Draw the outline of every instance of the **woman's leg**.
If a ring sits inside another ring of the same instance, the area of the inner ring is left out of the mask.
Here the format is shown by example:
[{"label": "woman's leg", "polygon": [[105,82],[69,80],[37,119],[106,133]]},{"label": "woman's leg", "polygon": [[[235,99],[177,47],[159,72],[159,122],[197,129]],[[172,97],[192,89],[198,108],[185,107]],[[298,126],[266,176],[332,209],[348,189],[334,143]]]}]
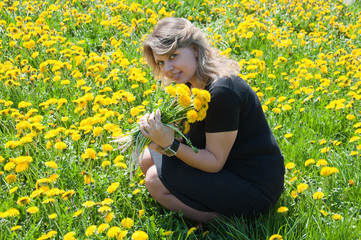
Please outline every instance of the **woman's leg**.
[{"label": "woman's leg", "polygon": [[149,168],[154,165],[154,161],[153,160],[150,152],[148,148],[146,148],[143,153],[144,154],[141,154],[138,161],[139,163],[140,168],[144,175],[145,174],[146,174]]},{"label": "woman's leg", "polygon": [[146,173],[145,184],[151,196],[155,199],[162,205],[172,211],[177,212],[182,211],[185,216],[194,220],[206,223],[214,221],[216,216],[221,216],[217,213],[213,212],[206,212],[197,210],[190,207],[186,205],[173,195],[167,189],[160,180],[156,168],[154,164],[153,166],[149,167]]}]

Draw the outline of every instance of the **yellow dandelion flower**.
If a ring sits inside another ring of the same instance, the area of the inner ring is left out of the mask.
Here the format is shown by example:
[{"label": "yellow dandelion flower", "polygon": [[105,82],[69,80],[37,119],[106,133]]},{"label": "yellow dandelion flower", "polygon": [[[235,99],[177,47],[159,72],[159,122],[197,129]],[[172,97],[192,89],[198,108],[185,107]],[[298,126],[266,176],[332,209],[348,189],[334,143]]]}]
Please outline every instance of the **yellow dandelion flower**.
[{"label": "yellow dandelion flower", "polygon": [[269,73],[268,78],[273,79],[277,78],[276,77],[274,74],[270,74]]},{"label": "yellow dandelion flower", "polygon": [[101,205],[111,205],[114,201],[114,200],[110,198],[108,198],[104,199],[101,203]]},{"label": "yellow dandelion flower", "polygon": [[358,154],[360,152],[356,151],[353,151],[348,155],[353,156],[354,156]]},{"label": "yellow dandelion flower", "polygon": [[192,101],[191,97],[188,95],[182,94],[184,95],[180,95],[179,98],[179,103],[181,106],[186,108],[186,107],[190,106],[190,105]]},{"label": "yellow dandelion flower", "polygon": [[34,58],[36,58],[39,54],[39,52],[35,52],[33,53],[32,53],[31,57]]},{"label": "yellow dandelion flower", "polygon": [[103,232],[107,229],[109,228],[109,224],[108,224],[102,223],[104,224],[100,224],[97,229],[98,233],[102,233]]},{"label": "yellow dandelion flower", "polygon": [[18,205],[26,205],[27,204],[32,200],[28,197],[22,197],[18,199],[17,202]]},{"label": "yellow dandelion flower", "polygon": [[321,176],[329,176],[340,172],[339,171],[337,168],[333,167],[323,167],[321,170]]},{"label": "yellow dandelion flower", "polygon": [[8,217],[15,217],[19,215],[20,215],[20,213],[17,209],[13,208],[10,209],[5,212],[7,218]]},{"label": "yellow dandelion flower", "polygon": [[293,182],[298,179],[297,178],[297,177],[292,177],[289,181],[289,182]]},{"label": "yellow dandelion flower", "polygon": [[22,101],[18,104],[18,108],[20,109],[21,108],[26,108],[33,105],[31,104],[33,103]]},{"label": "yellow dandelion flower", "polygon": [[326,153],[330,151],[332,149],[330,147],[327,147],[323,148],[319,151],[322,153]]},{"label": "yellow dandelion flower", "polygon": [[344,218],[342,216],[338,214],[334,214],[332,217],[333,219],[337,221],[337,220],[341,220]]},{"label": "yellow dandelion flower", "polygon": [[72,139],[72,140],[76,141],[80,140],[81,136],[80,134],[76,133],[75,133],[71,135]]},{"label": "yellow dandelion flower", "polygon": [[52,203],[55,202],[55,199],[53,198],[49,198],[44,200],[41,202],[44,204]]},{"label": "yellow dandelion flower", "polygon": [[17,186],[9,190],[10,195],[18,190],[19,186],[18,188]]},{"label": "yellow dandelion flower", "polygon": [[57,163],[53,161],[47,161],[49,162],[45,162],[45,164],[46,166],[51,168],[56,169],[58,168]]},{"label": "yellow dandelion flower", "polygon": [[197,112],[196,111],[192,109],[193,110],[189,110],[187,113],[187,119],[189,123],[193,123],[197,120],[198,116]]},{"label": "yellow dandelion flower", "polygon": [[285,166],[285,168],[287,168],[289,170],[293,169],[296,165],[292,162],[288,162]]},{"label": "yellow dandelion flower", "polygon": [[30,40],[25,42],[24,41],[23,45],[25,48],[30,49],[34,47],[35,47],[36,43],[34,40]]},{"label": "yellow dandelion flower", "polygon": [[315,160],[313,159],[309,159],[305,161],[304,165],[307,166],[311,165],[315,163]]},{"label": "yellow dandelion flower", "polygon": [[193,105],[196,110],[200,110],[202,108],[203,104],[203,103],[202,99],[198,98],[195,98],[193,101]]},{"label": "yellow dandelion flower", "polygon": [[4,169],[5,171],[9,171],[15,168],[16,164],[13,162],[9,162],[5,164]]},{"label": "yellow dandelion flower", "polygon": [[283,136],[287,139],[292,137],[294,135],[292,133],[288,133]]},{"label": "yellow dandelion flower", "polygon": [[91,201],[87,201],[83,203],[82,206],[88,208],[89,208],[95,205],[95,202]]},{"label": "yellow dandelion flower", "polygon": [[118,162],[114,164],[117,166],[117,167],[126,169],[127,167],[128,166],[124,163],[122,162]]},{"label": "yellow dandelion flower", "polygon": [[357,136],[354,136],[350,138],[352,139],[349,140],[349,143],[357,141],[361,138]]},{"label": "yellow dandelion flower", "polygon": [[348,180],[349,185],[352,186],[356,183],[355,182],[353,179],[349,179],[351,180]]},{"label": "yellow dandelion flower", "polygon": [[272,112],[277,113],[281,113],[282,112],[280,108],[274,108],[273,107]]},{"label": "yellow dandelion flower", "polygon": [[33,214],[38,212],[40,210],[35,206],[31,207],[29,207],[26,211],[29,213]]},{"label": "yellow dandelion flower", "polygon": [[16,181],[17,180],[17,176],[14,174],[10,174],[5,177],[6,182],[10,184]]},{"label": "yellow dandelion flower", "polygon": [[46,234],[43,234],[41,237],[36,240],[39,240],[48,239],[53,237],[58,233],[55,231],[50,231]]},{"label": "yellow dandelion flower", "polygon": [[324,166],[328,165],[328,163],[325,159],[321,159],[317,161],[316,166],[320,167],[318,166]]},{"label": "yellow dandelion flower", "polygon": [[189,229],[187,233],[187,237],[195,231],[196,231],[197,228],[195,227],[193,227]]},{"label": "yellow dandelion flower", "polygon": [[351,114],[349,114],[346,116],[346,120],[347,118],[348,120],[352,121],[356,119],[355,115]]},{"label": "yellow dandelion flower", "polygon": [[93,130],[93,134],[94,136],[98,136],[102,134],[103,130],[103,128],[101,127],[95,127]]},{"label": "yellow dandelion flower", "polygon": [[58,142],[53,146],[57,149],[62,150],[67,148],[67,146],[64,142],[60,141]]},{"label": "yellow dandelion flower", "polygon": [[142,209],[138,211],[138,217],[140,217],[144,215],[145,211],[146,210]]},{"label": "yellow dandelion flower", "polygon": [[283,106],[282,105],[282,110],[285,111],[293,110],[291,109],[293,108],[289,105],[287,104]]},{"label": "yellow dandelion flower", "polygon": [[318,199],[322,199],[324,196],[325,195],[321,192],[315,192],[313,195],[313,199],[318,200]]},{"label": "yellow dandelion flower", "polygon": [[57,216],[57,214],[55,213],[51,214],[48,216],[50,219],[55,219]]},{"label": "yellow dandelion flower", "polygon": [[198,113],[198,116],[197,121],[201,121],[205,119],[207,111],[207,109],[206,108],[202,108]]},{"label": "yellow dandelion flower", "polygon": [[96,154],[96,152],[93,148],[89,148],[84,151],[86,152],[82,154],[81,157],[85,159],[89,159],[87,158],[93,159],[97,159]]},{"label": "yellow dandelion flower", "polygon": [[122,162],[124,160],[124,156],[122,155],[118,155],[114,160],[115,163]]},{"label": "yellow dandelion flower", "polygon": [[15,172],[19,173],[27,170],[29,166],[29,163],[27,162],[21,162],[23,163],[18,163],[20,164],[16,165],[15,170]]},{"label": "yellow dandelion flower", "polygon": [[211,96],[209,92],[210,91],[205,90],[201,90],[200,93],[202,97],[206,102],[210,102],[211,98]]},{"label": "yellow dandelion flower", "polygon": [[111,210],[111,208],[110,207],[105,205],[105,206],[100,207],[98,210],[98,212],[103,213],[110,212]]},{"label": "yellow dandelion flower", "polygon": [[124,218],[123,220],[122,218],[121,225],[122,226],[126,229],[127,229],[131,228],[134,224],[134,221],[130,218]]},{"label": "yellow dandelion flower", "polygon": [[12,226],[11,231],[15,231],[22,228],[20,225],[17,225],[13,227]]},{"label": "yellow dandelion flower", "polygon": [[132,240],[148,240],[149,238],[147,233],[143,231],[139,230],[135,232],[134,232],[131,237]]},{"label": "yellow dandelion flower", "polygon": [[103,161],[101,165],[102,168],[103,166],[103,168],[108,166],[111,165],[111,162],[106,160],[107,161]]},{"label": "yellow dandelion flower", "polygon": [[300,193],[306,190],[307,188],[308,190],[308,185],[304,183],[302,183],[298,185],[297,188],[297,192]]},{"label": "yellow dandelion flower", "polygon": [[173,234],[173,231],[165,231],[164,234],[164,236],[169,236]]},{"label": "yellow dandelion flower", "polygon": [[176,84],[175,86],[177,91],[177,95],[191,95],[191,94],[190,90],[188,86],[184,84]]},{"label": "yellow dandelion flower", "polygon": [[283,239],[282,235],[276,234],[272,235],[269,239],[270,240],[283,240]]},{"label": "yellow dandelion flower", "polygon": [[113,147],[109,144],[105,144],[101,146],[103,147],[102,148],[103,152],[109,152],[113,150]]},{"label": "yellow dandelion flower", "polygon": [[109,238],[116,237],[120,234],[118,233],[122,233],[120,232],[122,231],[120,227],[119,227],[116,226],[112,227],[108,230],[107,235]]},{"label": "yellow dandelion flower", "polygon": [[67,200],[76,193],[72,188],[71,190],[69,190],[63,193],[61,197],[63,200]]},{"label": "yellow dandelion flower", "polygon": [[128,233],[128,231],[126,230],[122,230],[124,231],[121,231],[117,237],[118,240],[121,239],[123,239]]},{"label": "yellow dandelion flower", "polygon": [[116,183],[112,183],[107,189],[107,192],[110,193],[112,193],[116,191],[120,184],[119,182],[114,182]]},{"label": "yellow dandelion flower", "polygon": [[327,216],[328,214],[326,211],[322,210],[320,210],[320,212],[323,216]]},{"label": "yellow dandelion flower", "polygon": [[66,240],[76,240],[74,236],[75,234],[75,232],[70,232],[66,234],[63,239]]},{"label": "yellow dandelion flower", "polygon": [[90,226],[86,229],[85,234],[86,236],[90,236],[93,235],[97,228],[97,226],[96,225],[92,225]]},{"label": "yellow dandelion flower", "polygon": [[115,213],[111,212],[107,214],[105,218],[106,222],[108,223],[112,221],[114,217],[114,214]]},{"label": "yellow dandelion flower", "polygon": [[190,125],[188,121],[184,121],[184,127],[183,134],[184,134],[188,133],[190,129]]},{"label": "yellow dandelion flower", "polygon": [[172,96],[176,96],[177,92],[176,88],[173,86],[172,85],[165,87],[165,89],[166,93],[172,95]]},{"label": "yellow dandelion flower", "polygon": [[49,140],[46,144],[46,149],[51,149],[49,148],[53,145],[52,144]]},{"label": "yellow dandelion flower", "polygon": [[134,195],[140,193],[142,191],[140,189],[136,189],[131,193]]},{"label": "yellow dandelion flower", "polygon": [[81,209],[79,210],[75,212],[74,211],[73,217],[77,217],[83,213],[85,211]]},{"label": "yellow dandelion flower", "polygon": [[278,213],[282,214],[286,214],[289,210],[287,207],[283,206],[281,208],[280,206],[277,210]]}]

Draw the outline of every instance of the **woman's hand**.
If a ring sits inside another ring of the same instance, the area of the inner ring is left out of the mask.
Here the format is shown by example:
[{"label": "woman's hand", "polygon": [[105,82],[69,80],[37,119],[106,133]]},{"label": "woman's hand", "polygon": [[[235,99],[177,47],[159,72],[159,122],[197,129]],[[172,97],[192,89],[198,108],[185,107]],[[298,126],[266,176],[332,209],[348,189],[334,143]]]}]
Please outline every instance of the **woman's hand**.
[{"label": "woman's hand", "polygon": [[159,108],[155,113],[153,112],[149,115],[148,113],[143,116],[139,121],[141,131],[143,135],[151,140],[152,140],[152,142],[149,147],[156,151],[160,151],[161,148],[167,147],[171,145],[173,143],[174,139],[174,130],[164,125],[161,121],[161,114]]}]

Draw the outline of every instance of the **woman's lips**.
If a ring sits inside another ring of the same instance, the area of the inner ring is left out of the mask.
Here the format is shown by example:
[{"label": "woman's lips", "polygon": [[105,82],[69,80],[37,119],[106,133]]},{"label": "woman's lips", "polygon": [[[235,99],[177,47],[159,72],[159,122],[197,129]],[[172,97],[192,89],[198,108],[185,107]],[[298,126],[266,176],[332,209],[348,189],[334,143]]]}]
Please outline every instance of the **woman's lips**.
[{"label": "woman's lips", "polygon": [[177,73],[173,75],[172,74],[172,79],[175,80],[176,80],[180,77],[181,73],[182,72],[179,72]]}]

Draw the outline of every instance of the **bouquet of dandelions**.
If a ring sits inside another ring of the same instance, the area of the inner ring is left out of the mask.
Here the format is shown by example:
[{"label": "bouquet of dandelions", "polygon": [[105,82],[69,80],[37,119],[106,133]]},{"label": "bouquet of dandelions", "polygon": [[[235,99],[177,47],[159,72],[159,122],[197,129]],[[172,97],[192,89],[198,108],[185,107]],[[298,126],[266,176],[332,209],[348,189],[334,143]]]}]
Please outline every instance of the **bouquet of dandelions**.
[{"label": "bouquet of dandelions", "polygon": [[[188,86],[184,84],[178,84],[165,87],[166,97],[160,101],[157,102],[161,104],[155,105],[161,111],[161,120],[163,124],[173,129],[177,138],[182,137],[190,147],[192,147],[195,152],[199,151],[194,147],[189,139],[185,135],[190,129],[189,123],[193,123],[197,121],[201,121],[205,118],[208,107],[208,102],[210,102],[210,93],[206,90],[194,88],[191,91]],[[113,142],[117,142],[120,146],[116,149],[121,151],[122,154],[129,149],[131,150],[129,160],[130,158],[129,167],[131,178],[139,157],[147,145],[150,145],[151,140],[145,137],[141,132],[139,124],[137,124],[132,130],[116,138]]]}]

